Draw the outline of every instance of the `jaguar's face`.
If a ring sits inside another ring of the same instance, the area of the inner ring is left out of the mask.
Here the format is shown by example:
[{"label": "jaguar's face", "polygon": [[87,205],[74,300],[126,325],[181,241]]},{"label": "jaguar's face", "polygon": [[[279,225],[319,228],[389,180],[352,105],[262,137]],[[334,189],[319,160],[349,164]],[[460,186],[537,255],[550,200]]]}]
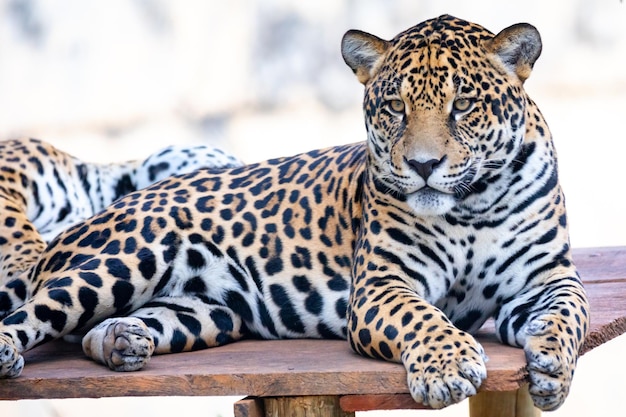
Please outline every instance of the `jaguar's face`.
[{"label": "jaguar's face", "polygon": [[523,76],[507,68],[500,56],[492,51],[495,42],[492,34],[479,26],[444,16],[412,28],[390,41],[369,38],[370,51],[377,57],[366,72],[362,66],[365,61],[363,43],[349,55],[351,46],[369,36],[359,32],[353,35],[352,44],[344,38],[344,57],[350,66],[350,57],[357,55],[355,71],[365,86],[364,107],[370,154],[370,167],[375,178],[392,190],[404,196],[410,207],[419,215],[440,215],[448,212],[469,192],[476,181],[493,176],[514,159],[524,138],[526,97],[522,87]]}]

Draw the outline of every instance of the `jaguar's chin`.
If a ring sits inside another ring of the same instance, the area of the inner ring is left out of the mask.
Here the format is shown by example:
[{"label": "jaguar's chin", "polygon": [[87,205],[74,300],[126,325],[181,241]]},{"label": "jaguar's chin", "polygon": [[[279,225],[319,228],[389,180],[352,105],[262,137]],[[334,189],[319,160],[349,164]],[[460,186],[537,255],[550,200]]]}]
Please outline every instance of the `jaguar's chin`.
[{"label": "jaguar's chin", "polygon": [[407,203],[418,216],[438,216],[446,214],[455,206],[457,201],[454,195],[442,192],[429,187],[425,187],[407,196]]}]

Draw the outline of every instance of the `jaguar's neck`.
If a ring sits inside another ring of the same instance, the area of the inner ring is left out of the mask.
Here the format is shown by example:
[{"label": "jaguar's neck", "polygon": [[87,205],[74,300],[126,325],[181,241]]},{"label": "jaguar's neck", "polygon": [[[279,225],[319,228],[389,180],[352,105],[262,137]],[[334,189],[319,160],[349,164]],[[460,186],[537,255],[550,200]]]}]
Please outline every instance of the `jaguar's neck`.
[{"label": "jaguar's neck", "polygon": [[530,206],[544,205],[559,192],[556,159],[547,152],[546,144],[540,141],[529,141],[523,144],[513,162],[496,175],[490,178],[474,184],[472,192],[466,195],[452,211],[446,216],[448,221],[473,224],[478,227],[485,226],[495,226],[502,223],[513,216],[523,215],[534,209]]}]

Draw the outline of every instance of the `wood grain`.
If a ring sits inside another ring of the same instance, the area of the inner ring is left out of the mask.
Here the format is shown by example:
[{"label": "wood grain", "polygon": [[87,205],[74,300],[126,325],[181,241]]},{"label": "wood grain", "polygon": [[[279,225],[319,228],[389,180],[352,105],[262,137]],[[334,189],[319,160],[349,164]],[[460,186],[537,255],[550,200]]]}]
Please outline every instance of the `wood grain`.
[{"label": "wood grain", "polygon": [[348,412],[342,409],[339,403],[339,398],[336,396],[302,396],[298,397],[288,397],[266,398],[264,402],[265,414],[266,417],[350,417],[355,417],[354,412]]},{"label": "wood grain", "polygon": [[537,417],[541,416],[541,411],[535,407],[529,393],[527,383],[518,390],[511,392],[480,392],[469,400],[469,411],[470,417],[506,417],[510,416],[519,417]]},{"label": "wood grain", "polygon": [[582,348],[582,354],[587,352],[616,337],[626,333],[626,247],[608,247],[604,248],[591,248],[573,249],[574,261],[584,282],[591,308],[591,317],[590,332]]},{"label": "wood grain", "polygon": [[[21,377],[10,380],[0,380],[0,399],[75,398],[79,397],[148,396],[248,395],[260,397],[333,395],[385,395],[402,394],[398,400],[408,399],[405,370],[401,365],[364,358],[353,353],[345,341],[317,340],[288,340],[284,341],[246,341],[203,351],[153,357],[144,370],[130,373],[115,373],[84,358],[79,346],[57,341],[25,353],[26,365]],[[592,316],[591,334],[585,347],[587,351],[626,331],[626,247],[575,250],[575,259],[586,285],[591,304]],[[490,359],[487,364],[488,376],[480,390],[487,392],[503,392],[516,390],[524,384],[526,376],[524,353],[519,349],[500,345],[487,326],[478,337]]]}]

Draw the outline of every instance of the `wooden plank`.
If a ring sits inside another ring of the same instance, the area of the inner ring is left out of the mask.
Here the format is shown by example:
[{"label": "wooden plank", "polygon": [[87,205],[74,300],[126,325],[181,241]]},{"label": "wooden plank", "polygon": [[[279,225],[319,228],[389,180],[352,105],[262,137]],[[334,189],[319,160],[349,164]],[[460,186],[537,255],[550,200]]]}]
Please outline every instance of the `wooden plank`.
[{"label": "wooden plank", "polygon": [[[365,387],[398,392],[406,389],[406,382],[397,377],[403,372],[402,367],[396,364],[362,358],[350,351],[345,341],[290,340],[286,341],[244,341],[221,347],[202,351],[153,357],[145,369],[138,372],[126,373],[113,372],[84,358],[78,346],[58,341],[39,347],[25,355],[27,364],[22,375],[18,379],[0,381],[0,399],[102,397],[128,395],[142,396],[147,395],[238,395],[269,396],[337,394],[352,391],[362,381]],[[318,358],[323,351],[323,361]]]},{"label": "wooden plank", "polygon": [[604,343],[626,332],[626,247],[607,247],[603,248],[582,248],[573,250],[574,261],[585,285],[591,307],[590,328],[590,333],[585,342],[582,349],[583,354]]},{"label": "wooden plank", "polygon": [[[62,342],[53,342],[26,354],[27,365],[22,376],[16,379],[0,381],[0,399],[98,397],[124,395],[245,395],[268,396],[303,395],[338,395],[346,393],[390,393],[407,392],[405,371],[401,365],[364,358],[353,353],[344,341],[291,340],[287,341],[246,341],[203,351],[172,355],[155,356],[144,370],[133,373],[115,373],[84,358],[78,346]],[[488,365],[489,377],[485,384],[490,389],[510,389],[518,386],[525,376],[523,352],[515,348],[500,346],[495,340],[486,338],[483,343],[490,358]]]},{"label": "wooden plank", "polygon": [[378,410],[399,410],[422,409],[431,409],[422,404],[418,403],[408,394],[371,394],[369,395],[345,395],[340,397],[340,406],[344,411],[355,412]]},{"label": "wooden plank", "polygon": [[[345,341],[290,340],[286,341],[247,341],[203,351],[153,357],[145,369],[134,373],[119,373],[113,372],[84,358],[78,346],[58,341],[45,345],[25,354],[26,366],[22,376],[12,380],[0,380],[0,399],[73,398],[81,397],[140,396],[250,395],[262,397],[336,395],[372,395],[407,394],[406,374],[402,365],[363,358],[353,353]],[[601,248],[575,251],[574,256],[586,285],[591,304],[592,316],[591,336],[584,348],[588,350],[626,331],[626,248]],[[482,333],[479,338],[491,360],[487,363],[488,377],[480,390],[492,392],[514,391],[524,383],[526,376],[524,355],[522,350],[500,345],[493,335]]]},{"label": "wooden plank", "polygon": [[621,247],[585,248],[576,248],[572,250],[573,254],[574,262],[582,278],[585,283],[598,282],[626,282],[626,246]]},{"label": "wooden plank", "polygon": [[[352,353],[345,341],[313,340],[288,340],[284,341],[244,341],[221,347],[202,351],[154,357],[143,371],[128,373],[113,372],[84,358],[78,346],[58,341],[39,347],[25,355],[27,364],[21,377],[10,380],[0,380],[0,399],[72,398],[85,397],[172,395],[188,396],[201,395],[251,395],[260,397],[302,395],[386,394],[407,393],[406,374],[402,365],[365,358]],[[490,360],[487,365],[489,376],[483,388],[493,390],[515,390],[526,377],[524,356],[521,350],[501,345],[492,338],[484,338],[483,343]]]}]

